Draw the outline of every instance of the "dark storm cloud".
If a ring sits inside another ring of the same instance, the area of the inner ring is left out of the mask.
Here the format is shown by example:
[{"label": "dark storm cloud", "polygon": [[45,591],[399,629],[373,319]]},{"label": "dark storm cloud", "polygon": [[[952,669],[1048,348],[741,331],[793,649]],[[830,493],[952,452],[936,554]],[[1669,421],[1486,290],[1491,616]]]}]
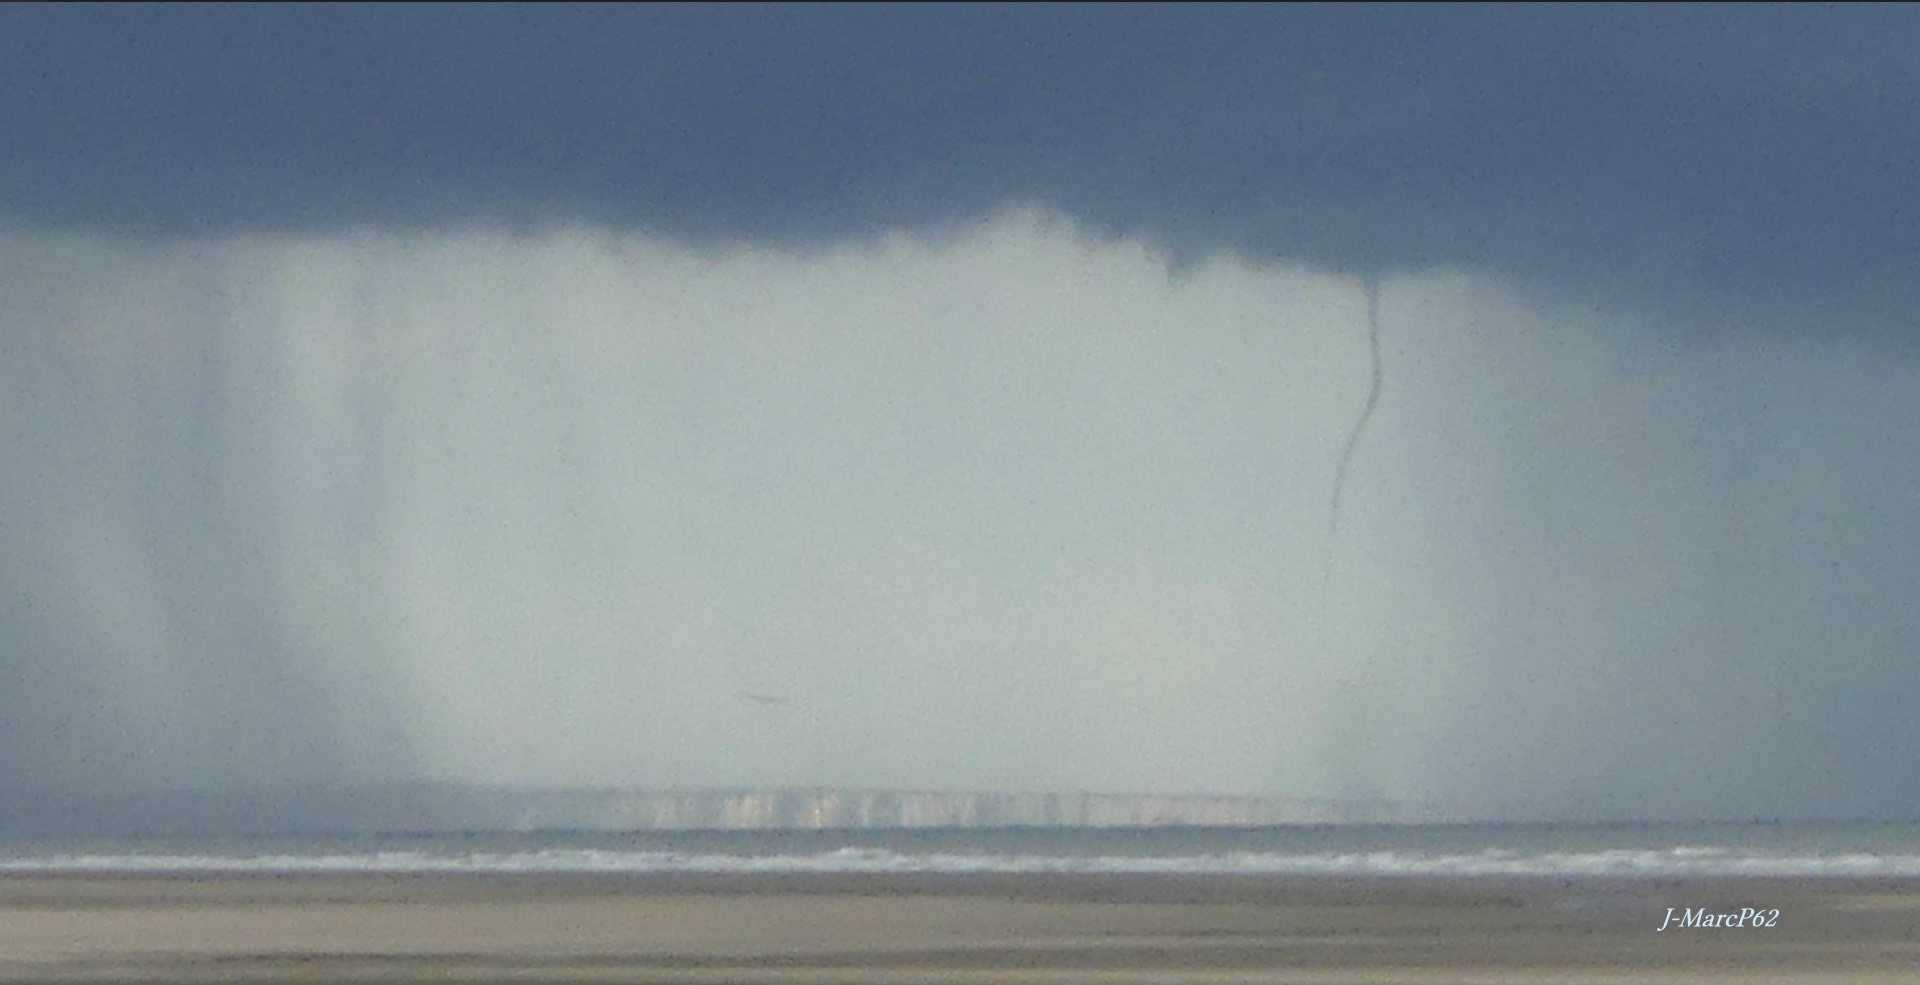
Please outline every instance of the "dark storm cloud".
[{"label": "dark storm cloud", "polygon": [[0,23],[0,213],[28,224],[173,233],[260,227],[588,221],[697,239],[814,239],[959,219],[1007,199],[1045,200],[1113,232],[1144,233],[1186,254],[1222,248],[1347,268],[1470,266],[1643,294],[1788,296],[1815,288],[1838,300],[1904,292],[1919,265],[1920,160],[1920,15],[1903,5],[1487,5],[449,6],[278,5],[8,6]]}]

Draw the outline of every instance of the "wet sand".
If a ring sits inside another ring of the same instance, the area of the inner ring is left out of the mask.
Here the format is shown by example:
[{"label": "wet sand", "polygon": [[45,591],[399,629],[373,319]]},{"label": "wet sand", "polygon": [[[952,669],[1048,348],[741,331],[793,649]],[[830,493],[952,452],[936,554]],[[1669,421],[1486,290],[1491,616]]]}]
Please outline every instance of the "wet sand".
[{"label": "wet sand", "polygon": [[[1920,982],[1920,882],[1885,880],[1578,881],[1145,876],[310,876],[126,877],[0,876],[0,981],[329,982],[968,983],[1491,982]],[[1779,909],[1773,928],[1657,928],[1670,908]]]}]

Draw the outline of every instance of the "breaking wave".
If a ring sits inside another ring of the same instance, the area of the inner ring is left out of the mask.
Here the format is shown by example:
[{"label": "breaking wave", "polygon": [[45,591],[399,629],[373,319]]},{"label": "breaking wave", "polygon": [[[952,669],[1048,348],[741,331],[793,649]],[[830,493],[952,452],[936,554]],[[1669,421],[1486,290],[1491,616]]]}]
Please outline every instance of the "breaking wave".
[{"label": "breaking wave", "polygon": [[817,853],[750,854],[560,848],[478,852],[429,849],[275,854],[138,852],[49,854],[0,858],[0,873],[262,873],[635,874],[917,874],[1268,875],[1398,877],[1920,877],[1920,854],[1769,854],[1717,847],[1683,847],[1530,853],[1496,850],[1457,854],[1427,854],[1398,851],[1293,854],[1258,852],[1149,856],[914,852],[855,846]]}]

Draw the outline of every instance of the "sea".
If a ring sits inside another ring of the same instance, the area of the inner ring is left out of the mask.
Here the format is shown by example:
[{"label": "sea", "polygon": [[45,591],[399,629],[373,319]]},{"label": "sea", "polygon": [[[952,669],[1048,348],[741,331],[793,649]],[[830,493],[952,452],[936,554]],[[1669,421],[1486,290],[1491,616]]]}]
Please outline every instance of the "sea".
[{"label": "sea", "polygon": [[1301,875],[1383,877],[1681,878],[1796,877],[1920,877],[1920,824],[1811,821],[1807,823],[1705,823],[1316,825],[1245,828],[1076,828],[455,833],[271,837],[152,837],[0,839],[0,874],[307,873],[695,874],[874,873]]}]

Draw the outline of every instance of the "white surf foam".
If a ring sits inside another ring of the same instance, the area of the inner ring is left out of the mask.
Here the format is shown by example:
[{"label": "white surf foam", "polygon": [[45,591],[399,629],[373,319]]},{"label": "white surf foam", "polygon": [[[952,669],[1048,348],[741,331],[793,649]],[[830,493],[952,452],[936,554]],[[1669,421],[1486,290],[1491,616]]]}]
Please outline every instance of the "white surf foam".
[{"label": "white surf foam", "polygon": [[1497,849],[1467,854],[1422,854],[1397,851],[1297,854],[1255,852],[1153,856],[914,853],[875,848],[848,848],[812,854],[717,854],[565,848],[494,852],[412,850],[299,854],[75,853],[0,858],[0,873],[232,873],[771,874],[913,874],[1117,874],[1429,876],[1610,877],[1815,877],[1920,876],[1920,855],[1859,853],[1813,854],[1766,854],[1717,847],[1681,846],[1563,853],[1519,853]]}]

